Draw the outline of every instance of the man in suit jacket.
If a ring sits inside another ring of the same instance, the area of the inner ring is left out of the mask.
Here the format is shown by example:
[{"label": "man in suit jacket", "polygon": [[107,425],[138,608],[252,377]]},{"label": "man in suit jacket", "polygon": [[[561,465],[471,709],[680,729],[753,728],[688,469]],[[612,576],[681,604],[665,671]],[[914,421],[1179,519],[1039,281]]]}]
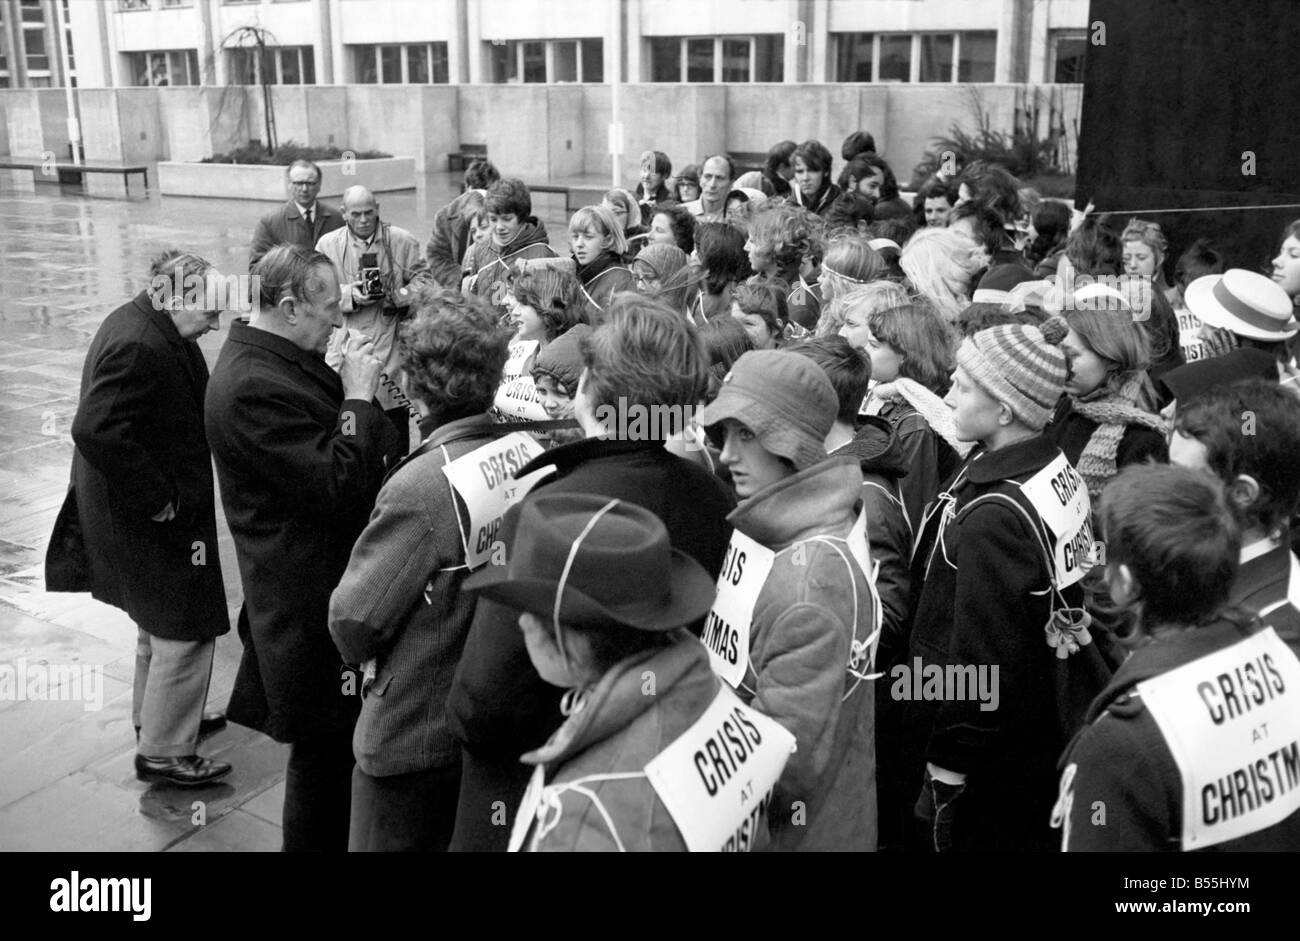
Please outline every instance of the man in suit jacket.
[{"label": "man in suit jacket", "polygon": [[321,170],[314,162],[307,160],[296,160],[288,167],[287,176],[290,200],[276,210],[262,217],[255,229],[252,240],[249,263],[250,271],[273,246],[280,244],[294,244],[310,252],[322,235],[342,227],[344,223],[342,216],[338,211],[317,200],[322,178]]},{"label": "man in suit jacket", "polygon": [[[206,287],[211,265],[196,255],[170,250],[154,259],[152,286],[106,317],[91,343],[83,369],[80,401],[71,431],[75,446],[69,499],[80,521],[90,573],[89,585],[57,586],[57,590],[89,588],[95,598],[127,611],[138,627],[133,714],[138,732],[137,775],[141,779],[191,787],[210,783],[228,774],[232,766],[196,755],[203,709],[208,692],[216,637],[230,630],[218,550],[211,460],[201,412],[209,373],[196,338],[219,327],[220,309],[212,304]],[[61,541],[55,538],[50,556],[60,551]]]},{"label": "man in suit jacket", "polygon": [[405,449],[374,399],[381,365],[370,342],[349,342],[337,374],[322,358],[333,329],[342,324],[338,275],[327,257],[292,246],[276,246],[252,272],[260,279],[260,311],[250,324],[235,323],[216,364],[206,395],[205,414],[226,516],[233,536],[245,595],[238,626],[244,650],[228,710],[229,718],[290,744],[283,819],[284,850],[343,850],[347,848],[352,761],[351,736],[360,704],[360,677],[344,668],[326,627],[330,594],[344,572],[353,543],[365,525],[387,468]]}]

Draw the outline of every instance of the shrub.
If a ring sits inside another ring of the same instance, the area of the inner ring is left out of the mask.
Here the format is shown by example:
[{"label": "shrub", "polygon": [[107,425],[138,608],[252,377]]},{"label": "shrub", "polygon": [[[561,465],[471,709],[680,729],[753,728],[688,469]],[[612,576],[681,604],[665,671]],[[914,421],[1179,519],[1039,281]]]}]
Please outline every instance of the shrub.
[{"label": "shrub", "polygon": [[286,166],[299,159],[315,160],[340,160],[345,152],[350,152],[357,159],[387,158],[393,155],[380,151],[349,151],[345,148],[302,145],[293,141],[284,142],[277,147],[274,154],[270,154],[264,144],[259,141],[254,141],[226,153],[218,154],[200,161],[204,163],[253,164],[262,165],[279,165]]}]

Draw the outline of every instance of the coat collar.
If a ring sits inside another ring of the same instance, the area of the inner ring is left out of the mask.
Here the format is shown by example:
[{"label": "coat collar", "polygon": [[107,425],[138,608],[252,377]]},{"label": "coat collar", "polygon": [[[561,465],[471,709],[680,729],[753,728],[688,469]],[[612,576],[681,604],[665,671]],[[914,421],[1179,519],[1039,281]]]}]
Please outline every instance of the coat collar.
[{"label": "coat collar", "polygon": [[235,321],[231,326],[228,343],[232,343],[259,348],[297,365],[314,377],[341,391],[341,381],[336,373],[326,365],[324,358],[297,346],[287,339],[267,331],[252,326],[242,321]]},{"label": "coat collar", "polygon": [[863,481],[857,456],[837,454],[811,467],[766,487],[743,501],[727,518],[735,528],[767,548],[778,551],[794,543],[815,535],[831,533],[840,535],[853,525],[856,506],[860,498]]},{"label": "coat collar", "polygon": [[[1257,604],[1246,604],[1247,600],[1261,594],[1285,597],[1289,587],[1291,568],[1291,555],[1288,543],[1283,541],[1259,555],[1241,562],[1230,597],[1230,603],[1253,608],[1263,607]],[[1274,599],[1264,597],[1265,601]]]},{"label": "coat collar", "polygon": [[662,440],[624,440],[593,437],[555,447],[526,464],[516,472],[516,477],[521,478],[543,467],[552,466],[562,475],[578,465],[601,458],[641,452],[658,451],[668,454]]},{"label": "coat collar", "polygon": [[973,456],[966,465],[966,476],[973,483],[983,485],[1016,478],[1040,470],[1053,460],[1061,452],[1055,443],[1040,432],[1033,436],[995,451],[980,451]]},{"label": "coat collar", "polygon": [[[627,658],[607,671],[587,693],[582,708],[571,715],[544,746],[522,756],[525,763],[551,765],[565,761],[622,731],[641,715],[665,700],[666,695],[674,688],[688,684],[710,684],[716,693],[719,682],[713,674],[705,648],[682,630],[672,646],[644,651]],[[655,696],[644,695],[644,675],[651,670],[655,679]]]},{"label": "coat collar", "polygon": [[1139,683],[1157,676],[1230,645],[1256,632],[1258,625],[1228,617],[1224,617],[1204,626],[1185,630],[1179,634],[1163,637],[1136,650],[1122,663],[1110,681],[1089,707],[1085,722],[1090,723],[1107,710],[1109,705]]},{"label": "coat collar", "polygon": [[159,309],[153,302],[153,296],[150,291],[146,290],[141,292],[132,299],[132,305],[173,345],[185,351],[188,341],[181,337],[171,316],[164,310]]}]

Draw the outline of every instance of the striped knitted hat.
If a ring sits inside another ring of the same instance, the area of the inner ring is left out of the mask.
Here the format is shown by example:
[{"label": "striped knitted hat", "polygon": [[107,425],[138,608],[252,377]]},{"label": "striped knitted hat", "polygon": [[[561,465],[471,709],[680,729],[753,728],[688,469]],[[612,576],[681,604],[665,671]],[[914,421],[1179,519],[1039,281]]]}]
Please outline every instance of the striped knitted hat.
[{"label": "striped knitted hat", "polygon": [[1068,377],[1068,364],[1060,345],[1069,330],[1063,319],[1053,318],[1038,326],[1015,324],[997,326],[980,331],[962,343],[957,354],[957,364],[992,397],[1008,405],[1018,420],[1035,431],[1040,431],[1046,426],[1061,395]]}]

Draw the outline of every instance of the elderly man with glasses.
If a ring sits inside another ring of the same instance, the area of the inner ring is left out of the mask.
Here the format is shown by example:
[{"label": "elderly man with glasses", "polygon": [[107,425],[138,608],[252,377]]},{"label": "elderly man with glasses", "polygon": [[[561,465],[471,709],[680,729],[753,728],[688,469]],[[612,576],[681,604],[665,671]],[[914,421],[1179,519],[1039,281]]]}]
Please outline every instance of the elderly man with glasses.
[{"label": "elderly man with glasses", "polygon": [[258,223],[252,238],[249,263],[250,270],[274,246],[280,244],[293,244],[311,252],[322,235],[343,227],[344,221],[341,213],[317,200],[322,178],[321,170],[314,162],[307,160],[296,160],[287,169],[287,182],[290,199],[286,203],[262,218]]}]

